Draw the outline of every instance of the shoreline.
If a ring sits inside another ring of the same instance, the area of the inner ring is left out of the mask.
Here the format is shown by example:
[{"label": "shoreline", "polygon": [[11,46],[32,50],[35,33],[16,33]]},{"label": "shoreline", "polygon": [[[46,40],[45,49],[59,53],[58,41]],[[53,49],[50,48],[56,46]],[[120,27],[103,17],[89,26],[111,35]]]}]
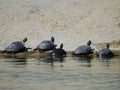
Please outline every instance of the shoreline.
[{"label": "shoreline", "polygon": [[[39,51],[27,51],[29,52],[24,52],[15,54],[15,58],[23,59],[28,58],[40,58],[49,57],[48,52],[44,52],[40,53]],[[10,54],[3,53],[0,49],[0,57],[10,58],[13,56]],[[82,55],[74,55],[73,56],[72,51],[66,51],[67,53],[66,57],[74,57],[75,56],[82,57]],[[113,52],[114,56],[120,56],[120,50],[110,50]],[[97,57],[96,54],[98,51],[94,51],[93,54],[90,54],[85,57],[89,56],[87,57],[94,57],[92,58]]]}]

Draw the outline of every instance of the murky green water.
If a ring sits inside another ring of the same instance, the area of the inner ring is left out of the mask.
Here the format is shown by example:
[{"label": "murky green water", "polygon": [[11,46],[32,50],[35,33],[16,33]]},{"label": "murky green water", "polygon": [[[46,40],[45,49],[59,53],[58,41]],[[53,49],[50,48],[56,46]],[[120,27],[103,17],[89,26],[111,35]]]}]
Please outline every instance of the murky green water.
[{"label": "murky green water", "polygon": [[71,57],[67,57],[63,59],[59,60],[61,61],[56,61],[52,64],[48,62],[51,60],[43,59],[32,59],[34,58],[26,59],[25,61],[23,60],[25,59],[21,60],[25,62],[12,62],[16,59],[6,58],[0,58],[0,90],[120,90],[120,57],[115,57],[109,60],[100,60],[97,58],[89,58]]}]

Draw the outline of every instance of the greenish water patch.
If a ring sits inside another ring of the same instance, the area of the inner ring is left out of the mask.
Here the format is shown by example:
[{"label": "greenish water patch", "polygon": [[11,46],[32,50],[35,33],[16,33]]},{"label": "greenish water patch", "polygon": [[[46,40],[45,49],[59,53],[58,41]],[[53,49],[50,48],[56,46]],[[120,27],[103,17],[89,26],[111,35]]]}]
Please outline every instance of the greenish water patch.
[{"label": "greenish water patch", "polygon": [[[101,60],[95,57],[94,58],[90,57],[69,57],[53,59],[55,61],[51,62],[51,59],[45,58],[38,58],[40,59],[32,58],[28,58],[24,60],[21,61],[23,62],[11,62],[12,60],[12,58],[5,58],[1,57],[0,60],[0,90],[34,90],[32,89],[39,90],[65,90],[63,89],[70,90],[115,90],[119,90],[120,86],[120,74],[119,70],[120,66],[120,57],[118,56],[115,57],[110,59],[105,59]],[[19,61],[17,58],[16,61]]]}]

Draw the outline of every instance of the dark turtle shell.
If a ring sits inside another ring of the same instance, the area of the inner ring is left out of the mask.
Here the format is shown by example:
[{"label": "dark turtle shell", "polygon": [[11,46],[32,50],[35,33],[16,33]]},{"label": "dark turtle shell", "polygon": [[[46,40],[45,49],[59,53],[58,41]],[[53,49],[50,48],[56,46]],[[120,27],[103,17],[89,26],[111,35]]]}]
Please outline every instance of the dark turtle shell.
[{"label": "dark turtle shell", "polygon": [[97,55],[101,57],[101,56],[106,57],[113,57],[113,55],[112,51],[108,48],[104,48],[100,50],[97,54]]},{"label": "dark turtle shell", "polygon": [[66,52],[63,48],[63,43],[59,46],[61,47],[56,49],[56,47],[50,54],[51,56],[60,57],[66,56]]},{"label": "dark turtle shell", "polygon": [[85,45],[78,47],[74,52],[73,50],[73,54],[77,54],[75,55],[80,54],[88,54],[93,53],[93,49],[91,49],[91,47],[87,45]]},{"label": "dark turtle shell", "polygon": [[52,56],[61,57],[62,56],[66,56],[66,51],[64,49],[56,48],[58,49],[54,49],[51,53]]},{"label": "dark turtle shell", "polygon": [[47,51],[48,50],[53,50],[55,47],[54,42],[47,40],[43,41],[37,46],[38,49]]},{"label": "dark turtle shell", "polygon": [[6,48],[5,47],[5,51],[8,52],[17,52],[15,53],[25,51],[25,46],[23,42],[21,41],[17,41],[12,43]]}]

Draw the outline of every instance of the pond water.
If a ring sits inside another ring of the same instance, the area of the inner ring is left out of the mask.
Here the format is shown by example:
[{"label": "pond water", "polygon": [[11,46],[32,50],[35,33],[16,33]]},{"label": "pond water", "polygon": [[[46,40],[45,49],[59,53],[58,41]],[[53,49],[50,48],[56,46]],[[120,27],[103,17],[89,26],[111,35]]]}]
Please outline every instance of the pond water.
[{"label": "pond water", "polygon": [[[120,57],[115,57],[111,59],[105,59],[101,60],[97,58],[83,57],[70,57],[60,58],[62,59],[57,58],[57,60],[53,62],[55,63],[50,63],[51,61],[50,59],[44,58],[37,59],[33,58],[24,59],[6,58],[2,58],[1,56],[0,61],[0,90],[120,90]],[[17,60],[19,62],[14,62]]]}]

